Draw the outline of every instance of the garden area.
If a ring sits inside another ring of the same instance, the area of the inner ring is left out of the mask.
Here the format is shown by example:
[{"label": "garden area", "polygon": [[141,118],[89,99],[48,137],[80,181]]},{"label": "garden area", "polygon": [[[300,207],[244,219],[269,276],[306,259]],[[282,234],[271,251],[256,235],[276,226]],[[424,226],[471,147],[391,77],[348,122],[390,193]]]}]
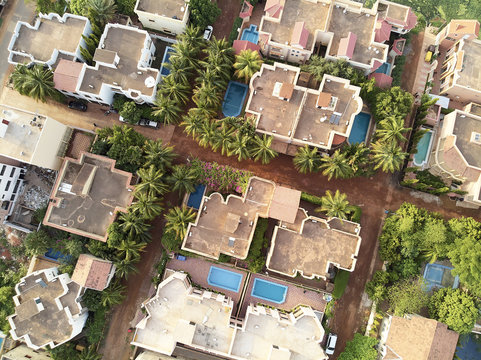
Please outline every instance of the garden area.
[{"label": "garden area", "polygon": [[[449,328],[462,334],[471,332],[474,324],[479,317],[479,299],[481,295],[481,276],[478,270],[481,265],[478,254],[481,249],[481,224],[471,218],[454,218],[446,221],[439,215],[405,202],[397,211],[390,214],[386,219],[380,239],[380,255],[382,260],[386,262],[387,271],[379,271],[374,274],[373,278],[366,286],[366,292],[382,309],[387,310],[398,316],[412,313],[427,316],[447,324]],[[427,290],[425,280],[420,276],[422,264],[433,263],[440,260],[449,260],[453,267],[452,274],[459,276],[461,287],[456,289],[434,287],[432,291]]]}]

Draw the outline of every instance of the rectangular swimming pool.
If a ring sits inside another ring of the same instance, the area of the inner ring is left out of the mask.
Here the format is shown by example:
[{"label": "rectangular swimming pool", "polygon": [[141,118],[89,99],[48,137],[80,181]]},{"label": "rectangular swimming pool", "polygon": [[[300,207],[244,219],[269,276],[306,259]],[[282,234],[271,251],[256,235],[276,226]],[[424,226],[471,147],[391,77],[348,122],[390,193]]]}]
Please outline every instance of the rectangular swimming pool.
[{"label": "rectangular swimming pool", "polygon": [[230,81],[227,88],[222,106],[222,111],[225,116],[228,117],[232,116],[233,117],[240,115],[248,89],[248,85],[233,81]]},{"label": "rectangular swimming pool", "polygon": [[371,116],[367,113],[361,112],[355,116],[352,126],[348,141],[351,145],[354,144],[363,142],[366,143],[366,138],[367,134],[370,124]]},{"label": "rectangular swimming pool", "polygon": [[198,184],[195,188],[195,191],[189,194],[188,203],[187,201],[187,206],[192,208],[196,210],[198,210],[202,201],[203,196],[205,192],[206,186],[202,184]]},{"label": "rectangular swimming pool", "polygon": [[242,274],[224,269],[215,266],[211,266],[209,272],[207,279],[209,285],[225,289],[230,291],[237,292],[239,291],[243,276]]},{"label": "rectangular swimming pool", "polygon": [[429,131],[425,133],[421,139],[419,141],[416,148],[417,152],[414,156],[414,161],[413,161],[416,166],[422,166],[426,163],[427,163],[429,152],[430,144],[431,146],[432,131],[429,130]]},{"label": "rectangular swimming pool", "polygon": [[427,289],[428,291],[435,287],[444,288],[442,287],[447,287],[455,289],[459,286],[459,276],[454,277],[451,273],[452,267],[447,266],[435,263],[428,263],[425,268],[423,276],[427,284]]},{"label": "rectangular swimming pool", "polygon": [[251,294],[251,296],[255,297],[271,302],[277,303],[279,304],[284,303],[286,298],[288,287],[284,285],[279,284],[269,281],[258,278],[255,278]]},{"label": "rectangular swimming pool", "polygon": [[160,72],[162,76],[166,76],[170,74],[170,69],[168,69],[165,65],[170,63],[170,57],[174,50],[172,47],[168,46],[165,49],[161,67],[160,70]]}]

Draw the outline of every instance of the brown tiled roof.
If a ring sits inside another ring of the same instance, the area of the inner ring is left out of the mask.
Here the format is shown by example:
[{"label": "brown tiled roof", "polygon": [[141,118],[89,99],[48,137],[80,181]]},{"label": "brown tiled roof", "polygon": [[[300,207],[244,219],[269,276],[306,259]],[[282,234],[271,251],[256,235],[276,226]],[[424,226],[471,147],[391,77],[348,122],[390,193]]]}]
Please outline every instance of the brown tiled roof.
[{"label": "brown tiled roof", "polygon": [[280,88],[279,96],[280,98],[289,99],[292,97],[293,92],[294,88],[294,84],[286,83],[282,83],[281,90]]},{"label": "brown tiled roof", "polygon": [[274,191],[273,197],[271,203],[269,211],[269,217],[290,223],[294,223],[297,213],[299,206],[300,201],[301,193],[300,191],[280,186],[277,186]]},{"label": "brown tiled roof", "polygon": [[79,76],[81,71],[83,67],[82,63],[61,59],[58,64],[54,72],[54,84],[56,89],[61,90],[72,92],[75,92],[78,81]]},{"label": "brown tiled roof", "polygon": [[387,356],[397,355],[403,360],[452,360],[453,358],[459,334],[453,331],[447,329],[447,325],[432,319],[428,319],[420,316],[413,315],[408,318],[404,318],[393,316],[392,319],[386,344],[389,350],[383,360],[387,360],[393,358]]},{"label": "brown tiled roof", "polygon": [[93,256],[85,254],[79,256],[72,278],[76,283],[83,287],[89,288],[101,291],[105,289],[108,285],[109,275],[112,269],[113,264],[109,261],[97,258]]},{"label": "brown tiled roof", "polygon": [[327,107],[329,104],[331,100],[332,96],[330,93],[322,92],[321,91],[318,97],[317,104],[318,107]]}]

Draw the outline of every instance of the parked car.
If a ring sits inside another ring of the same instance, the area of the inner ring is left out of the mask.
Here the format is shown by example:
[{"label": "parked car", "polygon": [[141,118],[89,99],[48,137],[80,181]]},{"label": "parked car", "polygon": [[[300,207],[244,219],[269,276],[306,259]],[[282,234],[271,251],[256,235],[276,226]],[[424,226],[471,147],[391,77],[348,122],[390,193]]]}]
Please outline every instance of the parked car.
[{"label": "parked car", "polygon": [[337,341],[337,335],[335,334],[330,333],[328,336],[328,338],[326,344],[326,348],[325,352],[327,355],[331,355],[334,354],[335,349]]},{"label": "parked car", "polygon": [[[137,124],[134,125],[146,126],[156,128],[158,127],[158,123],[149,119],[141,118]],[[122,122],[126,123],[128,122],[127,119],[126,119],[121,116],[119,116],[119,120]]]},{"label": "parked car", "polygon": [[208,41],[209,39],[210,41],[213,31],[213,27],[210,25],[208,25],[205,30],[204,33],[203,38]]},{"label": "parked car", "polygon": [[68,103],[68,107],[71,109],[72,109],[84,112],[87,111],[87,105],[79,101],[77,101],[73,100]]}]

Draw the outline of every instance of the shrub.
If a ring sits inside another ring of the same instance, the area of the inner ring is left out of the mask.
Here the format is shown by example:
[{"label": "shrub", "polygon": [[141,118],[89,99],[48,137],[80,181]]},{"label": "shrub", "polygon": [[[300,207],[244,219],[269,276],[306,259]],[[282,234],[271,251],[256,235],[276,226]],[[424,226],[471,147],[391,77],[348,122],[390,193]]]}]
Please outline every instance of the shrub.
[{"label": "shrub", "polygon": [[116,0],[117,8],[119,13],[131,16],[135,14],[134,11],[136,0]]},{"label": "shrub", "polygon": [[238,17],[234,20],[234,21],[232,29],[229,35],[228,40],[229,44],[232,45],[234,41],[238,38],[239,33],[238,29],[241,27],[243,20],[242,18]]},{"label": "shrub", "polygon": [[322,201],[321,197],[320,197],[306,193],[307,192],[302,192],[301,195],[301,200],[303,200],[311,203],[317,205],[322,205]]},{"label": "shrub", "polygon": [[134,101],[130,101],[124,103],[120,111],[119,110],[119,115],[123,117],[125,120],[131,124],[137,124],[141,118],[141,112],[137,110],[137,106]]},{"label": "shrub", "polygon": [[104,325],[106,321],[106,308],[99,308],[94,314],[94,315],[89,317],[87,322],[86,329],[87,340],[90,345],[97,344],[102,340],[103,336]]},{"label": "shrub", "polygon": [[190,0],[189,4],[190,10],[190,21],[193,25],[201,28],[202,29],[206,28],[209,24],[213,24],[221,13],[221,9],[217,5],[216,3],[209,0]]},{"label": "shrub", "polygon": [[376,271],[371,281],[366,282],[365,290],[371,300],[377,302],[381,301],[385,299],[387,295],[387,285],[389,282],[389,274],[384,271]]},{"label": "shrub", "polygon": [[164,232],[161,239],[161,242],[165,249],[171,252],[176,252],[180,249],[183,239],[178,237],[174,232]]},{"label": "shrub", "polygon": [[265,237],[265,233],[268,227],[268,220],[264,218],[259,218],[256,227],[246,261],[248,265],[249,270],[253,272],[260,272],[263,268],[265,264],[265,258],[262,252],[268,245],[269,241]]},{"label": "shrub", "polygon": [[361,207],[354,205],[350,205],[352,206],[354,210],[350,216],[350,220],[353,222],[360,223],[362,213],[362,209]]}]

